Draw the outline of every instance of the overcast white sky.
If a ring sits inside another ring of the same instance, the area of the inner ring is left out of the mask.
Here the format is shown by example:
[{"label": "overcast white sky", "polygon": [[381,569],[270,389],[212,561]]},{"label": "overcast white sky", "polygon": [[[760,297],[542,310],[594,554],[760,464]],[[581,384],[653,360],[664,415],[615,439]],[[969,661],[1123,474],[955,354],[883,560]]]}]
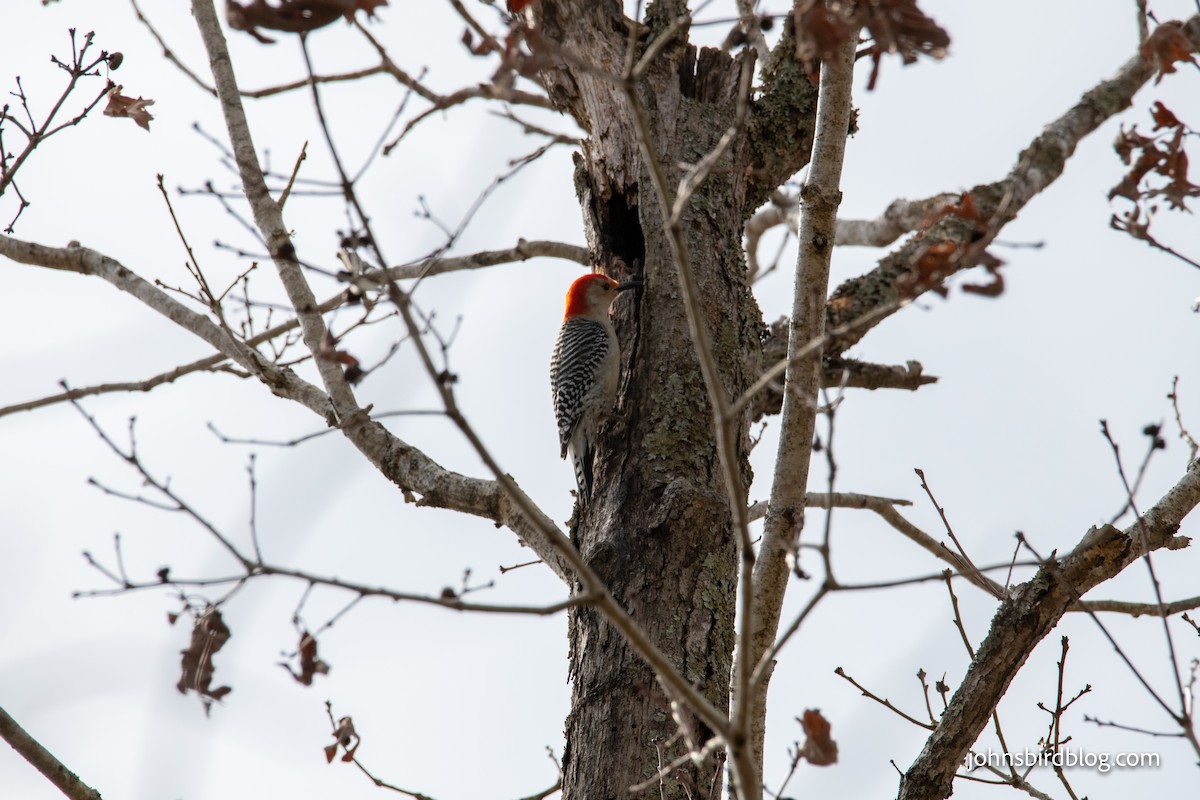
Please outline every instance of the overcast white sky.
[{"label": "overcast white sky", "polygon": [[[67,406],[0,418],[0,705],[107,798],[376,797],[380,791],[346,764],[325,765],[325,699],[354,719],[364,739],[359,755],[382,779],[441,799],[522,797],[554,782],[546,746],[560,754],[567,703],[565,618],[481,617],[366,600],[320,638],[333,672],[304,689],[275,664],[296,645],[290,620],[304,586],[280,580],[250,585],[225,607],[233,637],[216,658],[216,681],[235,690],[206,720],[197,700],[174,689],[189,625],[166,623],[179,604],[167,591],[72,601],[71,592],[107,586],[79,555],[86,549],[111,566],[113,533],[121,533],[126,569],[141,578],[168,564],[176,575],[226,574],[234,567],[216,544],[190,521],[101,494],[87,478],[136,494],[140,483]],[[1200,273],[1109,229],[1106,194],[1123,170],[1110,146],[1120,123],[1149,127],[1148,106],[1157,99],[1200,128],[1200,71],[1188,68],[1139,94],[1136,105],[1086,140],[1061,179],[1004,232],[1006,242],[1045,242],[1043,249],[1001,249],[1007,290],[999,300],[930,297],[885,322],[853,354],[889,364],[916,358],[942,381],[919,392],[849,392],[837,418],[838,488],[915,500],[908,517],[935,535],[940,528],[911,471],[921,466],[977,563],[1006,561],[1020,529],[1044,552],[1067,548],[1121,506],[1123,495],[1097,421],[1106,418],[1130,462],[1142,454],[1141,426],[1165,420],[1169,448],[1152,463],[1141,497],[1148,506],[1183,473],[1186,458],[1165,397],[1178,374],[1184,417],[1200,430],[1199,317],[1189,311]],[[145,395],[107,395],[84,404],[120,442],[135,414],[142,459],[232,538],[248,542],[247,457],[258,453],[258,533],[268,559],[345,578],[434,594],[471,568],[477,581],[497,580],[488,602],[552,603],[565,595],[549,571],[535,566],[498,577],[496,568],[529,559],[510,533],[482,521],[412,507],[345,442],[328,435],[296,449],[223,445],[205,427],[209,421],[230,435],[285,439],[319,430],[320,421],[253,384],[225,376],[193,376]],[[892,199],[955,191],[1003,176],[1032,136],[1135,52],[1134,0],[979,3],[921,0],[954,39],[949,59],[906,68],[886,60],[876,93],[859,92],[860,130],[847,149],[843,215],[876,216]],[[28,207],[15,235],[58,247],[75,238],[148,278],[185,286],[184,256],[155,185],[234,187],[234,177],[191,125],[225,138],[215,103],[171,66],[122,0],[10,1],[0,31],[0,90],[15,91],[18,74],[36,114],[49,109],[65,79],[48,57],[70,55],[67,28],[96,31],[96,47],[126,54],[116,78],[130,95],[154,98],[152,132],[98,114],[42,145],[19,175]],[[832,723],[842,762],[823,771],[803,764],[788,793],[814,797],[894,797],[897,766],[910,765],[925,737],[832,674],[836,666],[912,713],[921,713],[917,668],[956,684],[967,664],[942,586],[833,596],[786,651],[772,687],[767,787],[779,785],[800,711],[817,706]],[[463,317],[451,354],[461,404],[503,466],[558,521],[570,516],[572,472],[559,458],[545,372],[574,265],[538,260],[426,281],[417,297],[449,329]],[[207,354],[205,346],[101,281],[0,262],[0,406],[50,394],[63,377],[75,385],[141,379]],[[1033,745],[1046,726],[1036,701],[1052,702],[1060,633],[1072,636],[1066,686],[1093,685],[1067,729],[1087,751],[1161,753],[1161,769],[1070,773],[1078,790],[1093,797],[1191,796],[1200,782],[1193,753],[1174,740],[1142,738],[1084,724],[1082,714],[1158,730],[1171,728],[1087,618],[1069,618],[1036,652],[1001,707],[1010,746]],[[365,182],[361,191],[388,260],[398,264],[439,246],[443,234],[416,215],[420,197],[451,226],[510,159],[540,145],[477,105],[426,120]],[[510,246],[520,237],[584,243],[566,148],[555,149],[489,198],[455,252]],[[493,65],[463,53],[460,24],[438,3],[395,3],[372,27],[399,63],[444,92],[487,78]],[[845,581],[934,573],[939,565],[870,516],[837,512],[835,561]],[[329,159],[306,94],[249,103],[257,146],[284,172],[308,140],[303,176],[330,179]],[[356,168],[402,97],[388,77],[326,91],[335,137]],[[212,240],[258,250],[251,237],[210,199],[171,198],[213,282],[227,281],[247,266]],[[433,391],[410,353],[404,351],[357,390],[378,411],[436,408]],[[286,210],[302,258],[331,267],[344,217],[335,200],[294,197]],[[288,35],[271,48],[231,31],[234,61],[244,88],[271,86],[304,74],[298,46]],[[446,466],[483,477],[485,469],[447,421],[420,415],[387,423]],[[1170,694],[1160,625],[1104,617],[1159,691]],[[337,23],[310,39],[319,72],[347,71],[376,60],[353,29]],[[207,65],[185,4],[142,3],[179,57],[202,74]],[[0,749],[0,797],[40,800],[60,795],[5,746]],[[1198,594],[1200,563],[1190,550],[1157,560],[1168,599]],[[790,308],[790,257],[756,289],[768,322]],[[1200,244],[1194,217],[1160,221],[1162,238],[1196,257]],[[994,606],[966,587],[959,591],[971,636],[982,640]],[[1147,601],[1151,590],[1139,565],[1096,595]],[[868,270],[882,253],[861,248],[837,252],[834,282]],[[388,348],[397,328],[377,325],[355,343],[355,354],[372,363]],[[303,609],[309,627],[321,625],[351,598],[318,591]],[[1195,13],[1193,0],[1151,0],[1160,20]],[[774,422],[753,457],[757,475],[770,477]],[[958,783],[955,797],[993,797],[1004,789]],[[1180,625],[1181,661],[1200,654]],[[1033,779],[1056,798],[1064,794],[1042,769]],[[255,291],[277,298],[273,277],[264,271]],[[314,276],[319,297],[339,287]],[[15,206],[6,194],[0,216],[6,224]]]}]

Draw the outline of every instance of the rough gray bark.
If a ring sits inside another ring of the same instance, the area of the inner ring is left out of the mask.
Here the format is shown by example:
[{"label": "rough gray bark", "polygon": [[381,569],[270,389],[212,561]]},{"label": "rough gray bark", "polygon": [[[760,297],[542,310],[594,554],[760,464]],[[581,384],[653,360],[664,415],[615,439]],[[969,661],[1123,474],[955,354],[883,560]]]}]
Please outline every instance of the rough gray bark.
[{"label": "rough gray bark", "polygon": [[[589,132],[576,166],[576,183],[593,258],[620,278],[641,277],[645,284],[636,297],[618,302],[616,317],[624,361],[621,397],[615,419],[602,435],[595,494],[572,530],[581,553],[652,640],[716,707],[727,710],[733,646],[737,565],[733,525],[714,440],[713,415],[689,331],[661,205],[653,188],[621,81],[630,42],[630,25],[617,4],[561,1],[540,3],[539,27],[545,40],[573,58],[560,58],[542,74],[551,98]],[[578,608],[570,614],[572,710],[566,724],[563,798],[596,800],[629,797],[629,787],[652,778],[659,768],[691,747],[701,747],[712,732],[688,714],[683,721],[691,742],[680,740],[670,701],[648,668],[594,609]],[[763,103],[751,113],[761,129],[773,118],[789,155],[767,170],[757,163],[752,135],[742,132],[722,163],[692,199],[683,226],[714,352],[726,395],[736,398],[756,375],[762,318],[746,282],[740,235],[759,182],[793,172],[807,157],[807,143],[793,117],[767,114]],[[752,67],[748,56],[686,46],[686,25],[650,64],[636,90],[646,110],[654,150],[675,187],[684,170],[710,151],[735,119],[740,71]],[[722,765],[715,759],[682,769],[633,797],[706,797],[721,793]],[[632,51],[634,63],[687,10],[683,2],[652,5]],[[736,455],[744,487],[749,485],[747,417],[742,421]],[[792,111],[802,95],[811,108],[814,86],[789,87]]]}]

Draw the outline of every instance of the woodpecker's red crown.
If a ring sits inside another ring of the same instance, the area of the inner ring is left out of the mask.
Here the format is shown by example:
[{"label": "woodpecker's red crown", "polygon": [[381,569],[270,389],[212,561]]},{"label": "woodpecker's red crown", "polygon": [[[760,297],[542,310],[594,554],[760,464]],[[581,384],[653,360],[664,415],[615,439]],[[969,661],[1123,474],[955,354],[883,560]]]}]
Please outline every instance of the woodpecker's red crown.
[{"label": "woodpecker's red crown", "polygon": [[564,319],[595,314],[598,310],[606,312],[617,292],[619,284],[614,280],[602,274],[594,273],[582,276],[575,280],[568,289]]}]

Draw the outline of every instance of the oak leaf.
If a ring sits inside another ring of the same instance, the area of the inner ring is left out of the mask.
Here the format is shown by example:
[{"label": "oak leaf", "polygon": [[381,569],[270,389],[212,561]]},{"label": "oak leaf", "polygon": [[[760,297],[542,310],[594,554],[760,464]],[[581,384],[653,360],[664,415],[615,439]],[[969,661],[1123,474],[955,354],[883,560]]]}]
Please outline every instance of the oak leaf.
[{"label": "oak leaf", "polygon": [[141,97],[133,98],[126,97],[122,94],[123,86],[117,84],[108,92],[108,104],[103,112],[105,116],[116,117],[128,117],[132,119],[142,128],[149,131],[149,124],[153,117],[145,108],[155,103],[154,99],[146,99]]}]

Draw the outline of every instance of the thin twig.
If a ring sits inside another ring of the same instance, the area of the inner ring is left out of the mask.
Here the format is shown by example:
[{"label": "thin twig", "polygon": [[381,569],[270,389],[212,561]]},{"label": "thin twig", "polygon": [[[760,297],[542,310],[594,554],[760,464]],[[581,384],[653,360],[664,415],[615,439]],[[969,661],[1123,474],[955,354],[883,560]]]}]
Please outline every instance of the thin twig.
[{"label": "thin twig", "polygon": [[1178,389],[1179,375],[1173,377],[1171,392],[1166,396],[1171,401],[1176,425],[1179,431],[1179,437],[1185,441],[1189,448],[1189,461],[1195,461],[1200,453],[1200,443],[1190,433],[1183,422],[1179,405],[1179,396]]},{"label": "thin twig", "polygon": [[[959,557],[969,570],[976,572],[978,571],[958,539],[949,522],[944,509],[936,500],[928,484],[923,469],[916,468],[914,471],[920,479],[922,488],[926,493],[942,521],[944,528],[956,547]],[[1003,598],[1003,592],[994,593],[998,599]],[[979,576],[982,584],[982,576]]]},{"label": "thin twig", "polygon": [[923,722],[899,709],[887,699],[880,697],[864,687],[845,672],[841,666],[835,668],[834,673],[854,686],[866,697],[884,706],[902,718],[926,730],[933,731],[936,726],[932,723]]},{"label": "thin twig", "polygon": [[278,202],[280,209],[283,209],[296,181],[302,163],[307,157],[307,151],[308,141],[306,140],[303,144],[288,181],[284,189],[281,193]]}]

